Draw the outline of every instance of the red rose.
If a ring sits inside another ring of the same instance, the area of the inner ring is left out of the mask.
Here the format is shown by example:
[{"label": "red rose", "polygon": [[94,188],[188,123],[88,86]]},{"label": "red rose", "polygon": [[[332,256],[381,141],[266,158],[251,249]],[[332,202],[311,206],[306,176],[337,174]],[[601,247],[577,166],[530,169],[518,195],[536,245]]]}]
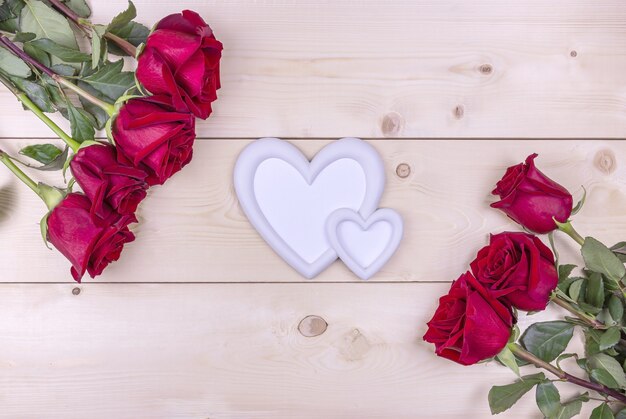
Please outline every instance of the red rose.
[{"label": "red rose", "polygon": [[491,236],[489,245],[480,250],[476,258],[471,264],[471,268],[474,275],[479,282],[492,292],[495,297],[521,310],[529,311],[544,310],[549,302],[551,294],[558,284],[558,277],[553,254],[538,238],[529,234],[514,232],[506,232]]},{"label": "red rose", "polygon": [[496,299],[475,279],[471,273],[467,272],[459,277],[452,285],[448,294],[440,298],[438,307],[433,317],[428,324],[428,330],[424,336],[424,340],[435,345],[437,355],[451,360],[463,365],[470,365],[492,357],[498,354],[506,345],[510,336],[514,319],[509,308],[504,305]]},{"label": "red rose", "polygon": [[138,59],[137,78],[147,90],[156,95],[163,94],[171,96],[176,111],[187,111],[202,119],[207,119],[212,110],[211,103],[217,99],[216,90],[220,88],[219,66],[223,45],[216,40],[211,29],[197,13],[185,9],[181,14],[173,14],[166,17],[157,24],[154,32],[149,35],[144,49]]},{"label": "red rose", "polygon": [[508,168],[504,176],[497,184],[492,194],[499,196],[501,200],[490,205],[494,207],[500,209],[512,219],[531,231],[539,233],[547,233],[557,228],[553,218],[560,222],[566,222],[571,214],[573,202],[572,195],[563,187],[547,177],[535,167],[534,160],[538,154],[533,154],[527,157],[526,162]]},{"label": "red rose", "polygon": [[91,212],[103,217],[105,212],[104,207],[105,203],[121,214],[133,214],[136,210],[138,205],[146,196],[148,186],[145,180],[147,175],[144,170],[120,163],[116,157],[116,148],[109,144],[101,143],[101,144],[80,148],[74,156],[70,164],[71,170],[79,186],[92,203]]},{"label": "red rose", "polygon": [[105,218],[91,216],[91,202],[84,194],[70,193],[49,214],[47,222],[48,232],[48,241],[64,255],[72,264],[71,273],[74,279],[79,283],[86,270],[92,278],[101,274],[108,264],[118,259],[123,249],[124,244],[134,240],[134,234],[127,229],[129,224],[136,221],[135,215],[121,215],[109,208]]},{"label": "red rose", "polygon": [[122,162],[128,162],[148,173],[146,180],[149,185],[161,184],[187,164],[192,158],[192,148],[195,137],[195,119],[192,114],[176,112],[170,107],[165,97],[151,97],[129,100],[120,110],[113,124],[112,132],[118,151],[118,159]]}]

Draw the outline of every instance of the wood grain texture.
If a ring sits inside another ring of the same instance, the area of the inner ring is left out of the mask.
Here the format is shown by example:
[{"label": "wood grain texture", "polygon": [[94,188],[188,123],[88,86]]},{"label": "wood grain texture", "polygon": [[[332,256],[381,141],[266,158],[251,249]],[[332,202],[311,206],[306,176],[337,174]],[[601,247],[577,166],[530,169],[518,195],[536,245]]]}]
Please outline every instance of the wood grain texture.
[{"label": "wood grain texture", "polygon": [[[425,326],[447,284],[300,284],[200,284],[174,285],[84,284],[79,295],[73,295],[71,285],[4,285],[0,287],[0,401],[2,418],[209,418],[213,419],[372,418],[455,418],[482,419],[490,416],[486,395],[491,384],[507,384],[516,378],[511,371],[494,363],[465,367],[435,357],[431,346],[421,341]],[[298,330],[299,321],[312,313],[328,321],[328,329],[318,337],[304,337]],[[541,418],[531,392],[501,418]],[[556,309],[521,320],[522,325],[557,315]],[[576,388],[566,384],[557,384],[564,399],[571,396]],[[577,337],[572,345],[581,346]]]},{"label": "wood grain texture", "polygon": [[[199,136],[219,138],[251,138],[266,136],[334,138],[340,136],[381,137],[578,137],[623,137],[626,130],[626,71],[626,29],[622,23],[626,18],[622,0],[575,0],[501,2],[497,0],[456,1],[370,0],[221,1],[191,0],[182,2],[139,0],[135,2],[141,21],[150,27],[165,15],[186,8],[197,10],[211,25],[225,46],[222,76],[223,84],[213,117],[198,125]],[[18,133],[28,137],[50,136],[45,126],[32,122],[5,90],[0,91],[0,107],[3,123],[0,136],[11,137]],[[93,1],[94,19],[103,24],[126,7],[126,0]]]},{"label": "wood grain texture", "polygon": [[[489,141],[379,140],[369,142],[379,150],[385,162],[387,185],[381,205],[397,209],[405,220],[405,234],[399,250],[390,261],[371,281],[450,281],[464,271],[479,248],[487,243],[488,234],[519,228],[498,211],[488,207],[494,200],[489,193],[508,165],[516,164],[534,151],[540,154],[537,163],[546,173],[562,183],[579,199],[582,195],[582,185],[587,189],[589,198],[584,209],[575,219],[575,224],[582,234],[591,233],[611,244],[626,238],[626,170],[619,158],[626,156],[626,141]],[[239,207],[232,185],[232,169],[237,156],[249,140],[207,140],[197,142],[193,162],[162,187],[153,188],[138,212],[140,223],[134,228],[138,239],[127,246],[120,261],[110,266],[98,280],[108,282],[289,282],[304,280],[276,255],[250,225]],[[0,236],[0,248],[3,270],[0,282],[71,282],[68,264],[59,253],[46,250],[42,243],[37,222],[44,212],[44,207],[33,194],[5,171],[0,171]],[[314,281],[360,281],[341,262],[335,263]],[[575,258],[577,249],[566,236],[558,238],[563,260]],[[313,156],[327,141],[294,141],[309,157]],[[0,147],[13,151],[32,140],[0,140]],[[400,178],[395,171],[400,164],[408,165],[410,172],[407,177]],[[45,175],[49,179],[60,180],[59,173]]]}]

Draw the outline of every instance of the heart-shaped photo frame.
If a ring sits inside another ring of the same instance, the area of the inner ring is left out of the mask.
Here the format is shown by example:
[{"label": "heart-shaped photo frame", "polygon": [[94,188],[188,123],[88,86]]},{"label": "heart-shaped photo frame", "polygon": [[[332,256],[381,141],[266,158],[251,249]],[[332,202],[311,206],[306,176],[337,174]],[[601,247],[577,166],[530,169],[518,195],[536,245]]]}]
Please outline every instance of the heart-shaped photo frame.
[{"label": "heart-shaped photo frame", "polygon": [[379,209],[366,218],[354,211],[344,208],[333,212],[329,217],[326,224],[327,236],[331,245],[335,250],[340,258],[350,270],[362,279],[368,279],[382,268],[396,251],[402,238],[403,232],[403,222],[401,216],[394,210],[387,208]]},{"label": "heart-shaped photo frame", "polygon": [[385,185],[384,165],[380,156],[372,146],[357,138],[345,138],[332,142],[319,151],[310,162],[298,148],[288,142],[275,138],[264,138],[251,143],[241,153],[234,167],[234,187],[241,206],[250,222],[273,250],[291,266],[306,278],[313,278],[329,266],[338,256],[327,238],[325,225],[329,215],[339,209],[346,208],[356,212],[367,219],[378,207]]}]

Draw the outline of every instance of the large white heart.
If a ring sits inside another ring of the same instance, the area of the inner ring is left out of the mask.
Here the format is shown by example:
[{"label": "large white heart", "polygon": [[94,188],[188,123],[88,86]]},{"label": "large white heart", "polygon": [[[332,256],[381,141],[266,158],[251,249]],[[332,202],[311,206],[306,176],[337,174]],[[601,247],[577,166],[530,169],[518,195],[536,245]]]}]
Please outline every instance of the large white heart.
[{"label": "large white heart", "polygon": [[326,232],[331,245],[336,251],[339,257],[349,269],[362,279],[368,279],[382,268],[396,251],[403,235],[403,224],[401,216],[395,211],[387,208],[379,209],[366,218],[354,211],[344,208],[333,212],[329,217],[326,224]]},{"label": "large white heart", "polygon": [[329,266],[338,256],[331,246],[325,233],[326,220],[331,213],[341,208],[349,208],[367,218],[378,206],[385,185],[384,166],[382,160],[374,148],[365,142],[355,138],[344,138],[328,144],[310,162],[293,144],[274,138],[263,138],[248,145],[239,156],[234,169],[234,184],[236,193],[242,208],[251,223],[270,246],[290,265],[307,278],[312,278]]}]

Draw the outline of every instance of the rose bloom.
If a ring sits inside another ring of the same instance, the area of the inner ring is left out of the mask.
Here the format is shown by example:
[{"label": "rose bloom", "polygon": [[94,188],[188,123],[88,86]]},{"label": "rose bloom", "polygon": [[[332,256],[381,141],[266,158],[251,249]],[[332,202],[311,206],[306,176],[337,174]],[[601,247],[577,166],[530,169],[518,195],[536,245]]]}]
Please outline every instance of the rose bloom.
[{"label": "rose bloom", "polygon": [[118,260],[125,244],[134,240],[134,235],[129,230],[128,225],[137,221],[134,215],[121,215],[109,208],[105,218],[91,216],[91,202],[85,195],[76,193],[69,193],[50,213],[47,220],[47,239],[56,248],[72,263],[71,275],[79,283],[86,270],[92,278],[101,274],[109,263]]},{"label": "rose bloom", "polygon": [[171,96],[174,108],[178,111],[187,111],[202,119],[207,119],[212,110],[211,103],[217,99],[216,90],[220,88],[220,73],[219,68],[222,45],[215,37],[211,29],[197,13],[185,9],[181,14],[172,14],[161,20],[147,39],[145,48],[138,59],[137,78],[147,90],[156,95],[163,94]]},{"label": "rose bloom", "polygon": [[148,185],[145,181],[147,174],[143,169],[120,163],[117,159],[115,146],[105,143],[101,143],[79,149],[71,160],[70,167],[76,181],[86,196],[90,199],[92,206],[91,212],[101,217],[105,215],[104,205],[107,204],[120,214],[133,214],[136,210],[139,203],[146,197]]},{"label": "rose bloom", "polygon": [[512,219],[529,230],[539,233],[547,233],[557,228],[553,218],[560,222],[566,222],[571,214],[573,203],[572,195],[563,187],[546,176],[535,167],[534,160],[538,154],[529,155],[525,162],[508,168],[504,176],[497,184],[492,194],[500,196],[500,201],[491,204],[492,207],[500,209]]},{"label": "rose bloom", "polygon": [[474,277],[471,273],[467,272],[459,277],[452,285],[447,295],[440,298],[438,307],[433,317],[428,323],[428,330],[422,339],[435,345],[437,355],[451,360],[463,365],[470,365],[492,357],[498,354],[506,345],[510,336],[514,320],[510,309],[490,294]]},{"label": "rose bloom", "polygon": [[476,279],[496,297],[521,310],[530,311],[544,310],[549,302],[551,294],[558,284],[558,277],[553,254],[537,237],[529,234],[517,232],[505,232],[490,237],[490,243],[479,251],[476,258],[471,264],[471,269]]},{"label": "rose bloom", "polygon": [[159,96],[131,99],[123,105],[113,123],[112,132],[118,154],[118,160],[123,163],[131,164],[145,171],[148,175],[146,181],[149,185],[162,184],[175,173],[191,161],[193,152],[192,148],[195,138],[195,119],[192,114],[176,112],[170,105],[167,97]]}]

